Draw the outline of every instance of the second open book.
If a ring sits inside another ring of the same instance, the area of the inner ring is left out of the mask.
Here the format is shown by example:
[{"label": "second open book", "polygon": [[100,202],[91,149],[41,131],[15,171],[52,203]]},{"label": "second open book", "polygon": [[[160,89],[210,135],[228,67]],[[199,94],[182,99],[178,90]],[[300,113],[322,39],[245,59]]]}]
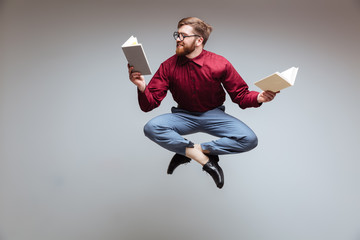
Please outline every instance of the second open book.
[{"label": "second open book", "polygon": [[261,80],[257,82],[255,82],[256,87],[257,86],[264,91],[271,90],[269,91],[277,92],[283,89],[294,85],[298,69],[297,67],[292,67],[280,73],[279,72],[275,72],[275,73],[269,76],[264,78]]}]

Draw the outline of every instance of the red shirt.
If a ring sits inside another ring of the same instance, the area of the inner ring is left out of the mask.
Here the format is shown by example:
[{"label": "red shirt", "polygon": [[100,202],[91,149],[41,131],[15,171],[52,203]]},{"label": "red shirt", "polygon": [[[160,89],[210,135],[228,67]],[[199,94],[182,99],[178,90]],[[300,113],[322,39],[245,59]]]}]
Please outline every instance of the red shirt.
[{"label": "red shirt", "polygon": [[201,54],[195,58],[189,59],[184,56],[180,57],[175,55],[163,62],[147,86],[143,93],[138,90],[138,97],[140,108],[146,112],[158,107],[166,95],[169,89],[172,94],[173,98],[178,104],[178,108],[193,112],[204,112],[223,105],[225,98],[225,89],[230,96],[233,102],[236,103],[243,109],[250,107],[259,107],[260,105],[257,100],[258,92],[248,90],[248,86],[228,60],[221,56],[205,50],[203,50]]}]

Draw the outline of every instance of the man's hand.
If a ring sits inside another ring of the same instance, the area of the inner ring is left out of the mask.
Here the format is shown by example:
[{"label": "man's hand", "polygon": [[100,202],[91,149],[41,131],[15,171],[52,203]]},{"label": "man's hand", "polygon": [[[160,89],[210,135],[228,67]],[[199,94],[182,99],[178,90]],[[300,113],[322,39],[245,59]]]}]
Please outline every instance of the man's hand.
[{"label": "man's hand", "polygon": [[275,97],[277,93],[281,92],[280,91],[276,92],[268,91],[264,91],[260,93],[259,94],[257,98],[258,102],[260,103],[272,101]]},{"label": "man's hand", "polygon": [[146,86],[145,78],[141,74],[140,72],[133,72],[133,67],[128,64],[129,77],[130,81],[134,83],[142,93],[143,91],[144,93]]}]

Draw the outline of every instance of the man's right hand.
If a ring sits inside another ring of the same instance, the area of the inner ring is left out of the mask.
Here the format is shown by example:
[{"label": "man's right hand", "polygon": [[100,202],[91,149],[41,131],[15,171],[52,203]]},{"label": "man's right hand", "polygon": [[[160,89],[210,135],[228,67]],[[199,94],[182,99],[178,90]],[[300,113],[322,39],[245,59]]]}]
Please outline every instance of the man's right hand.
[{"label": "man's right hand", "polygon": [[139,72],[133,72],[133,67],[128,64],[129,77],[130,81],[134,83],[138,88],[141,92],[144,92],[146,87],[146,84],[145,79],[141,73]]}]

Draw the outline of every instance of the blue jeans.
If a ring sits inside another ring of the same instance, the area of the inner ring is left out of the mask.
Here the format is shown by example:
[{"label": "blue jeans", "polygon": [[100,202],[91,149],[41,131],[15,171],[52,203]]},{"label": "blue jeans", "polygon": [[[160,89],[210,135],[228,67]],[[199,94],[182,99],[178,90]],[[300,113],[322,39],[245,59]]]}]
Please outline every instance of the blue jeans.
[{"label": "blue jeans", "polygon": [[218,139],[213,141],[202,143],[201,144],[202,149],[210,151],[210,154],[215,155],[231,154],[245,152],[250,150],[256,147],[258,142],[256,135],[248,126],[238,119],[225,113],[225,107],[223,106],[202,113],[186,111],[175,107],[171,109],[172,113],[169,113],[158,116],[149,121],[144,127],[144,132],[147,137],[167,150],[180,154],[185,155],[185,151],[187,147],[193,147],[193,143],[181,136],[201,132],[209,134],[218,137]]}]

